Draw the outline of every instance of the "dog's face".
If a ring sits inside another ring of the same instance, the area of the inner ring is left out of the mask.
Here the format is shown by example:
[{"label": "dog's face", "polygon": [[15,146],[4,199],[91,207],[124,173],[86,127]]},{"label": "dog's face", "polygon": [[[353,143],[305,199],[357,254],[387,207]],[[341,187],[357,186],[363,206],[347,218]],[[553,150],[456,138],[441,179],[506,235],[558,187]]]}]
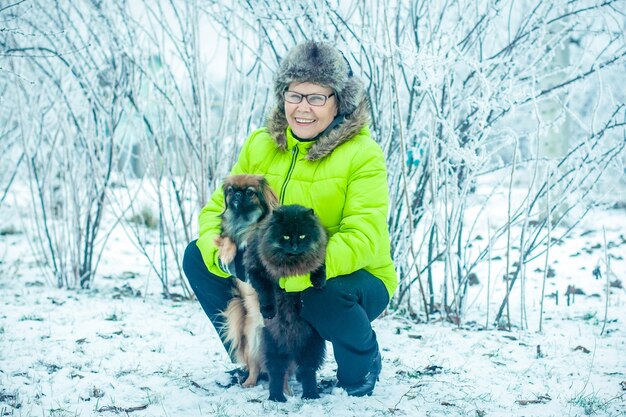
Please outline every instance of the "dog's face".
[{"label": "dog's face", "polygon": [[255,175],[241,174],[227,177],[223,185],[226,209],[231,211],[235,214],[246,214],[261,209],[264,216],[279,204],[276,196],[267,183],[263,176]]},{"label": "dog's face", "polygon": [[242,187],[235,185],[230,185],[225,190],[225,199],[227,208],[235,212],[245,213],[255,209],[261,206],[261,203],[257,195],[257,191],[253,186]]}]

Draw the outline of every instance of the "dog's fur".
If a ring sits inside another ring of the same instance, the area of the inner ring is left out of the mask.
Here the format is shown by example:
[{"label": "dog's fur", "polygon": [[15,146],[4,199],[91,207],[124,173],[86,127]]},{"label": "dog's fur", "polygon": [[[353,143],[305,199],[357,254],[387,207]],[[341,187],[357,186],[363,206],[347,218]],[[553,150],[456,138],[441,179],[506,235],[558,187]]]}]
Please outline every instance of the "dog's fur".
[{"label": "dog's fur", "polygon": [[319,398],[316,381],[316,373],[323,361],[325,353],[325,342],[312,326],[300,316],[300,293],[288,293],[279,287],[279,279],[283,277],[311,273],[311,281],[315,288],[324,287],[326,280],[324,262],[328,237],[326,231],[312,210],[296,205],[278,207],[266,219],[261,222],[250,239],[249,246],[244,257],[244,263],[250,282],[258,294],[261,314],[265,320],[265,326],[263,330],[263,353],[265,360],[265,365],[269,375],[270,391],[269,400],[285,402],[284,387],[290,368],[296,365],[298,378],[302,385],[302,398],[308,399]]},{"label": "dog's fur", "polygon": [[259,375],[263,367],[263,359],[261,346],[262,340],[263,318],[260,313],[258,297],[251,285],[238,279],[234,279],[234,295],[223,314],[226,319],[226,325],[223,330],[225,341],[230,343],[230,353],[238,363],[244,364],[248,371],[247,379],[242,384],[246,389],[257,385]]},{"label": "dog's fur", "polygon": [[[260,221],[270,214],[272,210],[278,206],[278,198],[268,184],[263,176],[242,174],[230,176],[225,179],[223,187],[225,202],[225,209],[221,216],[222,233],[215,240],[222,263],[228,264],[234,260],[238,250],[244,249],[249,237]],[[248,370],[248,377],[243,383],[244,387],[256,386],[263,362],[261,346],[261,336],[264,323],[260,311],[258,298],[253,288],[244,281],[245,277],[233,278],[233,297],[223,314],[226,324],[222,331],[226,342],[230,343],[230,354],[236,361],[245,365]]]}]

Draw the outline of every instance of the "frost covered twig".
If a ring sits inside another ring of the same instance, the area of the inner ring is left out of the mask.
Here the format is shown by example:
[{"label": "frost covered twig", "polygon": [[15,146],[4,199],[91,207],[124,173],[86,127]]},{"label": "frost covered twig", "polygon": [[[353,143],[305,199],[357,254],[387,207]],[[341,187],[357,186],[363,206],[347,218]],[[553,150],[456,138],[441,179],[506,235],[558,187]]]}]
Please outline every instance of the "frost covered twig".
[{"label": "frost covered twig", "polygon": [[[416,279],[419,285],[419,290],[422,297],[423,305],[427,322],[429,319],[429,310],[419,268],[417,264],[417,256],[414,249],[412,239],[410,239],[409,244],[410,253],[414,261],[414,267],[417,275]],[[392,69],[392,87],[395,97],[396,106],[400,107],[400,100],[397,88],[396,81],[394,51],[392,50],[390,57]],[[401,112],[398,110],[400,145],[402,160],[406,159],[405,151],[406,147]],[[402,168],[402,174],[401,176],[403,184],[405,201],[407,207],[410,207],[409,196],[409,190],[407,182],[406,168],[403,163]],[[389,27],[387,17],[387,9],[384,9],[385,17],[385,30],[388,46],[391,47],[391,43],[389,31]],[[409,236],[414,236],[413,225],[413,214],[409,211],[408,216]]]},{"label": "frost covered twig", "polygon": [[606,290],[605,307],[603,323],[600,335],[604,335],[606,325],[608,316],[608,310],[610,294],[610,277],[611,273],[610,266],[610,259],[608,255],[608,249],[607,244],[605,227],[603,225],[603,236],[604,248],[605,262],[606,270],[605,269],[606,276]]},{"label": "frost covered twig", "polygon": [[[549,266],[549,260],[551,240],[552,222],[552,216],[551,207],[552,209],[550,198],[551,193],[549,191],[546,193],[547,211],[546,215],[547,221],[546,250],[545,260],[542,280],[542,284],[540,304],[539,333],[543,332],[542,331],[542,326],[544,307],[545,293],[545,289]],[[550,190],[550,182],[551,174],[552,173],[548,172],[547,179],[547,189]]]}]

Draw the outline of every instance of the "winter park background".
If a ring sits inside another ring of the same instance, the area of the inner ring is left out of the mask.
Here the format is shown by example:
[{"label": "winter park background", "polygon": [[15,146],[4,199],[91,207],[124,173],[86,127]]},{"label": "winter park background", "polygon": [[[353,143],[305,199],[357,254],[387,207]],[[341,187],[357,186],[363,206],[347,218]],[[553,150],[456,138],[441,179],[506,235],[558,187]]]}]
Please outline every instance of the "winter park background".
[{"label": "winter park background", "polygon": [[[349,416],[622,416],[626,410],[626,170],[626,1],[460,0],[436,1],[364,1],[81,0],[0,0],[0,416],[254,416],[258,415]],[[248,133],[261,124],[272,105],[271,76],[285,50],[305,39],[329,40],[344,51],[356,74],[363,79],[372,105],[372,133],[387,155],[391,204],[388,222],[400,286],[386,313],[373,323],[383,352],[382,376],[372,397],[352,398],[332,385],[336,367],[330,353],[318,378],[323,391],[321,400],[302,401],[296,392],[285,405],[267,402],[267,385],[248,389],[229,385],[232,365],[181,274],[182,250],[197,234],[197,213],[227,173]]]}]

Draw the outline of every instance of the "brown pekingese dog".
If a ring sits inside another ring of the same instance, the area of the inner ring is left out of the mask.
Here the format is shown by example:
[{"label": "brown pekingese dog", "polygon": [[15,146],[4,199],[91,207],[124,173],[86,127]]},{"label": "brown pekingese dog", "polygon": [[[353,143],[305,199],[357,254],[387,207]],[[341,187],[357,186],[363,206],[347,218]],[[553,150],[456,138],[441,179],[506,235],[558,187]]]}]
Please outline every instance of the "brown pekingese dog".
[{"label": "brown pekingese dog", "polygon": [[[222,231],[215,241],[222,264],[230,264],[234,260],[238,250],[244,250],[257,224],[273,211],[279,204],[278,198],[262,175],[241,174],[227,177],[223,186],[225,202],[225,209],[221,216],[222,220],[221,225]],[[223,314],[227,321],[223,333],[226,341],[230,343],[230,354],[238,362],[244,364],[248,371],[248,377],[243,383],[244,387],[256,386],[263,362],[261,346],[263,321],[260,311],[258,296],[252,287],[244,281],[246,277],[238,277],[233,280],[233,297]]]}]

